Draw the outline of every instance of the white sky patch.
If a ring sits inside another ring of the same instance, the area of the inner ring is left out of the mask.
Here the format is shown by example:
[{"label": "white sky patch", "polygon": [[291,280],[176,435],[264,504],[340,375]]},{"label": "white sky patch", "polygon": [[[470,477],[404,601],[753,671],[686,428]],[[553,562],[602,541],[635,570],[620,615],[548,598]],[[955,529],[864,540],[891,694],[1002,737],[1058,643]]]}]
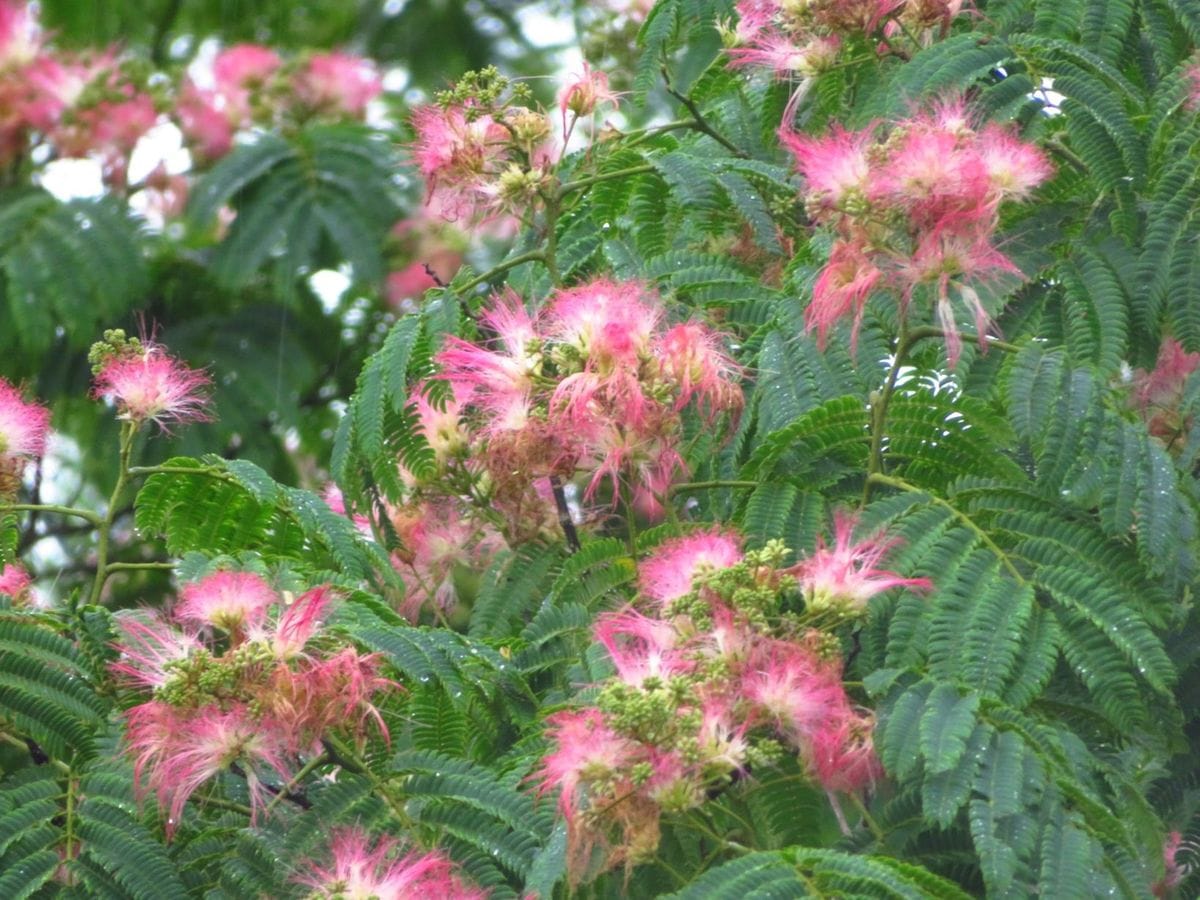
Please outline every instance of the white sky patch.
[{"label": "white sky patch", "polygon": [[346,273],[337,270],[323,269],[312,274],[309,279],[312,289],[321,302],[324,309],[328,314],[336,310],[343,296],[351,284],[351,279]]},{"label": "white sky patch", "polygon": [[50,162],[43,168],[38,179],[42,187],[59,200],[64,202],[76,199],[96,198],[103,196],[106,192],[103,182],[100,162],[90,159],[58,159]]},{"label": "white sky patch", "polygon": [[169,175],[185,174],[191,169],[192,163],[191,154],[183,147],[183,134],[175,124],[169,121],[162,121],[157,124],[140,139],[131,156],[128,168],[128,180],[130,184],[137,184],[144,180],[161,162]]}]

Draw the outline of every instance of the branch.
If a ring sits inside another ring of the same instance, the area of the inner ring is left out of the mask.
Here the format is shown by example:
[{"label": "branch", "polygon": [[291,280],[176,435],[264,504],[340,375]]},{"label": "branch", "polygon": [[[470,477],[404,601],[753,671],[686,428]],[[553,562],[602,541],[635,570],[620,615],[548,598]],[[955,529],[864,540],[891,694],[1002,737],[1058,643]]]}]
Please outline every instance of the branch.
[{"label": "branch", "polygon": [[736,156],[744,159],[750,155],[743,151],[713,128],[704,117],[697,104],[688,96],[683,94],[672,87],[668,71],[665,66],[661,69],[667,92],[685,106],[694,118],[693,129],[705,134],[720,144]]},{"label": "branch", "polygon": [[557,476],[551,476],[550,481],[557,511],[559,522],[571,552],[578,552],[581,547],[577,531],[572,520],[561,481]]}]

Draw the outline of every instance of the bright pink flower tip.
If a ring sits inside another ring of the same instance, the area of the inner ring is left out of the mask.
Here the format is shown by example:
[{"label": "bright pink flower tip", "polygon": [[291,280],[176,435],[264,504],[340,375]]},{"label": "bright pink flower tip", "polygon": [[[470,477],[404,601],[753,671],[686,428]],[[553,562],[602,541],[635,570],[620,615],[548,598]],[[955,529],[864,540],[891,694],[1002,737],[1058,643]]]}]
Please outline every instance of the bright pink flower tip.
[{"label": "bright pink flower tip", "polygon": [[672,601],[689,593],[693,587],[693,579],[699,572],[727,568],[736,564],[742,559],[739,538],[732,533],[715,530],[681,537],[665,542],[657,548],[651,556],[642,561],[639,567],[639,588],[643,595],[665,607]]},{"label": "bright pink flower tip", "polygon": [[296,881],[313,889],[311,896],[325,898],[371,898],[381,900],[484,900],[487,892],[466,884],[455,873],[453,863],[441,853],[413,851],[403,854],[400,842],[385,836],[374,842],[361,830],[352,828],[335,831],[331,837],[332,863],[325,867],[310,863],[307,872],[296,877]]},{"label": "bright pink flower tip", "polygon": [[0,570],[0,594],[7,595],[11,598],[16,598],[22,595],[31,583],[31,577],[24,567],[13,563],[7,563]]},{"label": "bright pink flower tip", "polygon": [[44,454],[50,418],[49,409],[34,402],[26,402],[17,389],[4,379],[0,377],[0,459],[7,457],[36,458]]},{"label": "bright pink flower tip", "polygon": [[264,623],[269,608],[278,601],[278,596],[261,576],[248,572],[218,571],[197,582],[184,585],[181,591],[181,601],[173,612],[178,621],[191,623],[204,628],[216,628],[230,634],[243,636],[249,631],[258,629]]},{"label": "bright pink flower tip", "polygon": [[859,612],[864,610],[870,598],[892,588],[902,586],[924,590],[933,587],[927,578],[904,578],[892,572],[875,568],[883,557],[896,543],[876,536],[852,544],[852,533],[857,519],[851,514],[839,512],[835,516],[835,544],[828,548],[821,537],[813,554],[789,571],[797,576],[800,588],[811,610],[833,609],[845,612]]},{"label": "bright pink flower tip", "polygon": [[556,790],[561,791],[559,805],[561,813],[569,819],[581,803],[576,794],[581,783],[587,780],[604,778],[607,773],[624,771],[645,753],[640,745],[618,734],[606,724],[603,713],[594,707],[580,710],[565,710],[547,718],[547,738],[555,744],[555,750],[544,757],[541,769],[531,777],[539,780],[539,793],[544,794]]},{"label": "bright pink flower tip", "polygon": [[139,424],[152,420],[166,432],[172,424],[209,420],[207,389],[211,381],[204,372],[192,369],[167,354],[157,345],[145,343],[141,354],[117,354],[106,361],[95,378],[94,394],[111,399],[116,405],[120,416]]}]

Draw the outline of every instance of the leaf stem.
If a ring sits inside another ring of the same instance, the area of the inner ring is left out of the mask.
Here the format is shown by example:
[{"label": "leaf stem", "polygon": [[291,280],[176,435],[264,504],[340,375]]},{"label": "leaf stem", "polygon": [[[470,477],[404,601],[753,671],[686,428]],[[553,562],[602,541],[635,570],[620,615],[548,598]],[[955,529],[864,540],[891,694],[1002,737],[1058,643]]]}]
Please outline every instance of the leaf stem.
[{"label": "leaf stem", "polygon": [[31,504],[4,504],[0,509],[7,511],[27,511],[48,513],[79,518],[88,522],[94,527],[99,527],[103,521],[99,515],[89,510],[79,508],[49,504],[29,503]]},{"label": "leaf stem", "polygon": [[749,155],[718,132],[708,123],[695,101],[690,97],[677,90],[672,86],[667,68],[663,66],[661,70],[667,92],[674,98],[684,105],[694,118],[692,128],[710,137],[734,155],[740,158],[749,158]]},{"label": "leaf stem", "polygon": [[630,177],[655,171],[655,167],[649,163],[632,166],[615,171],[588,176],[572,181],[563,183],[558,189],[557,194],[560,199],[572,192],[586,188],[598,183]]},{"label": "leaf stem", "polygon": [[[978,334],[963,331],[960,337],[965,341],[975,340],[986,347],[995,347],[1006,352],[1018,352],[1022,349],[1020,346],[985,335],[981,339]],[[909,334],[909,346],[924,338],[931,337],[945,338],[947,333],[942,329],[931,326],[922,326],[912,330]]]},{"label": "leaf stem", "polygon": [[753,489],[759,487],[759,482],[738,480],[711,480],[696,482],[684,482],[671,485],[669,489],[670,495],[687,491],[715,489]]},{"label": "leaf stem", "polygon": [[119,460],[117,478],[107,506],[103,520],[99,523],[97,537],[96,564],[96,573],[89,596],[89,603],[94,605],[99,603],[105,582],[109,574],[108,559],[112,527],[119,511],[119,501],[130,476],[130,461],[138,426],[132,422],[123,422],[121,428],[119,443]]},{"label": "leaf stem", "polygon": [[908,492],[923,494],[934,504],[945,509],[976,535],[980,540],[999,560],[1017,582],[1024,586],[1027,582],[1005,551],[988,535],[986,531],[967,515],[947,501],[930,493],[923,489],[904,480],[879,473],[872,473],[868,478],[868,482],[889,487]]},{"label": "leaf stem", "polygon": [[871,405],[871,442],[868,460],[867,478],[863,488],[862,502],[864,506],[869,498],[872,482],[870,477],[883,471],[883,454],[882,450],[887,411],[894,393],[900,370],[903,366],[909,350],[914,340],[909,335],[906,319],[901,315],[899,333],[895,352],[881,391],[873,393],[870,399]]},{"label": "leaf stem", "polygon": [[485,283],[517,266],[530,262],[545,262],[545,251],[541,249],[526,252],[502,261],[491,269],[469,281],[465,284],[455,289],[458,293],[465,293],[480,285]]},{"label": "leaf stem", "polygon": [[106,568],[106,572],[110,574],[114,572],[123,571],[168,571],[172,570],[176,567],[176,563],[164,561],[148,561],[146,562],[115,562],[107,564]]}]

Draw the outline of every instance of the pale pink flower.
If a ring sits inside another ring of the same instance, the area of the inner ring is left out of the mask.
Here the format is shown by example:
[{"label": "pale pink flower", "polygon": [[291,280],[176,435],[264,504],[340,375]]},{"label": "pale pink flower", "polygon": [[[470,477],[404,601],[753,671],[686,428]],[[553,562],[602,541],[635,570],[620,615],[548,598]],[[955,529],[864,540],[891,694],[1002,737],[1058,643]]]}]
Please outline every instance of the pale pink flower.
[{"label": "pale pink flower", "polygon": [[872,173],[868,151],[873,141],[873,129],[869,128],[857,132],[847,131],[836,125],[827,136],[814,137],[794,132],[784,125],[779,131],[780,140],[795,158],[796,167],[806,181],[810,209],[817,215],[827,215],[833,211],[844,210],[855,201],[862,203],[867,197]]},{"label": "pale pink flower", "polygon": [[553,296],[545,314],[545,333],[552,339],[575,348],[590,370],[606,373],[617,367],[637,366],[638,359],[648,351],[652,336],[661,318],[660,302],[655,294],[637,281],[615,282],[604,279],[597,280],[559,291]]},{"label": "pale pink flower", "polygon": [[346,53],[331,52],[311,55],[296,77],[294,85],[298,99],[309,107],[359,118],[365,114],[367,105],[382,92],[382,81],[374,65],[369,60]]},{"label": "pale pink flower", "polygon": [[489,115],[470,116],[465,108],[457,107],[443,108],[431,105],[414,108],[411,119],[416,137],[411,153],[428,186],[428,199],[432,199],[435,190],[442,192],[443,209],[449,218],[473,214],[480,199],[480,190],[486,186],[492,170],[503,155],[505,146],[511,138],[507,130]]},{"label": "pale pink flower", "polygon": [[117,660],[110,664],[110,669],[131,685],[157,690],[165,686],[173,677],[173,666],[203,648],[202,644],[194,634],[180,630],[163,620],[157,611],[152,610],[121,611],[114,617],[119,639],[113,645],[120,655]]},{"label": "pale pink flower", "polygon": [[580,710],[566,710],[553,714],[545,720],[549,728],[547,736],[556,748],[542,759],[542,767],[532,777],[539,780],[539,794],[560,791],[559,811],[570,820],[580,808],[582,799],[578,794],[580,785],[588,781],[603,780],[611,775],[628,773],[634,763],[644,758],[644,750],[639,744],[617,733],[607,725],[599,709],[588,708]]},{"label": "pale pink flower", "polygon": [[511,398],[526,396],[532,387],[532,376],[537,372],[542,360],[533,321],[526,311],[520,297],[511,291],[493,298],[491,306],[480,314],[480,322],[496,337],[491,343],[496,349],[487,349],[453,336],[447,337],[435,360],[442,370],[442,377],[452,383],[464,385],[477,391],[473,401],[486,407],[507,405]]},{"label": "pale pink flower", "polygon": [[733,533],[714,530],[677,538],[663,543],[648,557],[639,563],[639,587],[642,594],[665,608],[672,601],[689,593],[692,589],[695,576],[703,572],[731,567],[741,561],[742,555],[738,538]]},{"label": "pale pink flower", "polygon": [[424,262],[413,262],[402,269],[389,273],[386,279],[384,292],[389,304],[394,307],[402,307],[405,301],[423,296],[426,291],[439,285]]},{"label": "pale pink flower", "polygon": [[228,98],[242,98],[247,89],[259,87],[281,67],[282,61],[274,51],[264,46],[255,44],[238,44],[225,49],[216,55],[212,63],[214,81],[218,91]]},{"label": "pale pink flower", "polygon": [[739,686],[742,696],[756,706],[782,733],[801,746],[833,716],[838,715],[846,705],[846,697],[838,669],[829,662],[819,659],[805,646],[785,641],[769,641],[760,645],[742,673]]},{"label": "pale pink flower", "polygon": [[468,446],[469,436],[462,422],[465,404],[470,392],[470,385],[451,383],[450,396],[442,398],[441,409],[432,402],[425,383],[416,384],[409,398],[409,406],[415,411],[417,430],[426,440],[439,463],[444,465]]},{"label": "pale pink flower", "polygon": [[806,753],[809,771],[827,792],[854,793],[874,785],[883,774],[882,766],[874,751],[872,735],[875,720],[868,714],[856,713],[847,706],[843,715],[832,715],[808,735]]},{"label": "pale pink flower", "polygon": [[128,745],[135,755],[134,772],[138,794],[153,789],[160,805],[167,814],[166,831],[169,837],[178,825],[188,799],[200,786],[234,763],[238,763],[246,778],[252,810],[256,812],[265,805],[268,792],[261,779],[264,771],[271,771],[286,783],[293,775],[286,759],[286,743],[272,722],[251,715],[244,706],[236,705],[225,711],[213,706],[195,710],[182,710],[159,701],[149,701],[126,712]]},{"label": "pale pink flower", "polygon": [[365,733],[367,722],[373,722],[386,741],[389,736],[387,727],[371,698],[378,691],[398,686],[378,673],[379,659],[377,654],[362,655],[356,648],[346,647],[331,656],[305,659],[297,669],[281,664],[274,667],[258,701],[261,710],[276,726],[289,751],[296,753],[316,751],[321,736],[332,729],[348,729],[360,737]]},{"label": "pale pink flower", "polygon": [[1184,109],[1190,112],[1194,112],[1200,109],[1200,60],[1194,55],[1191,64],[1186,68],[1184,75],[1187,94],[1184,101]]},{"label": "pale pink flower", "polygon": [[[779,32],[760,36],[749,46],[735,47],[726,51],[733,67],[752,66],[771,70],[777,77],[784,77],[794,73],[808,77],[820,74],[836,62],[841,43],[837,36],[812,36],[804,41],[787,33]],[[790,120],[790,115],[784,118]]]},{"label": "pale pink flower", "polygon": [[990,124],[978,134],[978,149],[980,157],[989,177],[992,189],[1001,199],[1024,201],[1029,199],[1034,189],[1049,179],[1053,174],[1053,167],[1044,153],[1038,148],[1017,138],[1010,130],[994,124]]},{"label": "pale pink flower", "polygon": [[904,210],[917,228],[944,228],[948,217],[961,221],[993,221],[998,199],[993,191],[990,172],[971,138],[946,130],[927,120],[918,120],[903,131],[887,160],[872,181],[872,191],[881,200]]},{"label": "pale pink flower", "polygon": [[24,0],[0,0],[0,68],[18,68],[28,63],[36,57],[42,48],[37,20],[28,2]]},{"label": "pale pink flower", "polygon": [[404,853],[400,842],[384,836],[373,843],[365,833],[355,828],[335,830],[331,837],[332,863],[325,868],[309,862],[307,871],[294,879],[312,890],[309,896],[342,900],[484,900],[487,892],[466,884],[455,874],[453,865],[448,858],[437,852],[424,853],[414,850]]},{"label": "pale pink flower", "polygon": [[20,391],[0,376],[0,464],[3,460],[30,459],[40,457],[45,451],[51,411],[38,403],[24,401]]},{"label": "pale pink flower", "polygon": [[855,346],[867,300],[884,275],[858,244],[839,240],[834,244],[829,261],[814,284],[812,300],[805,311],[806,329],[817,331],[819,346],[824,347],[829,332],[836,323],[848,313],[853,312],[854,318],[851,333],[851,349]]},{"label": "pale pink flower", "polygon": [[708,776],[728,774],[745,768],[750,745],[746,735],[752,723],[749,717],[736,713],[732,704],[728,699],[709,698],[701,705],[702,717],[700,729],[697,736],[701,762]]},{"label": "pale pink flower", "polygon": [[561,115],[564,136],[570,131],[567,119],[568,111],[575,118],[592,115],[601,103],[610,103],[615,107],[618,102],[618,95],[610,90],[608,76],[602,71],[592,69],[588,63],[584,61],[582,74],[572,76],[572,80],[562,87],[558,93],[557,100]]},{"label": "pale pink flower", "polygon": [[622,612],[602,614],[593,625],[593,636],[607,651],[620,679],[631,687],[640,688],[649,678],[664,683],[671,677],[690,671],[695,665],[676,643],[678,634],[674,626],[666,621],[645,616],[631,609]]},{"label": "pale pink flower", "polygon": [[230,634],[234,643],[238,643],[247,633],[259,630],[265,621],[270,607],[279,601],[277,594],[262,577],[254,573],[221,570],[182,587],[180,603],[174,608],[174,616],[177,620],[203,628],[215,628]]},{"label": "pale pink flower", "polygon": [[14,600],[23,596],[33,581],[24,566],[13,563],[6,563],[0,570],[0,594],[7,595]]},{"label": "pale pink flower", "polygon": [[932,583],[927,578],[904,578],[892,572],[876,568],[884,556],[896,544],[877,535],[852,544],[855,515],[839,511],[834,518],[835,540],[831,548],[819,536],[814,553],[787,572],[796,576],[808,609],[815,611],[833,610],[845,613],[859,613],[864,610],[870,598],[892,588],[902,586],[924,590],[932,588]]},{"label": "pale pink flower", "polygon": [[116,352],[104,361],[95,378],[94,395],[112,400],[116,405],[119,417],[140,425],[153,420],[163,431],[169,431],[169,426],[194,421],[209,421],[206,389],[211,381],[204,372],[192,369],[169,355],[159,345],[142,343],[141,352]]}]

